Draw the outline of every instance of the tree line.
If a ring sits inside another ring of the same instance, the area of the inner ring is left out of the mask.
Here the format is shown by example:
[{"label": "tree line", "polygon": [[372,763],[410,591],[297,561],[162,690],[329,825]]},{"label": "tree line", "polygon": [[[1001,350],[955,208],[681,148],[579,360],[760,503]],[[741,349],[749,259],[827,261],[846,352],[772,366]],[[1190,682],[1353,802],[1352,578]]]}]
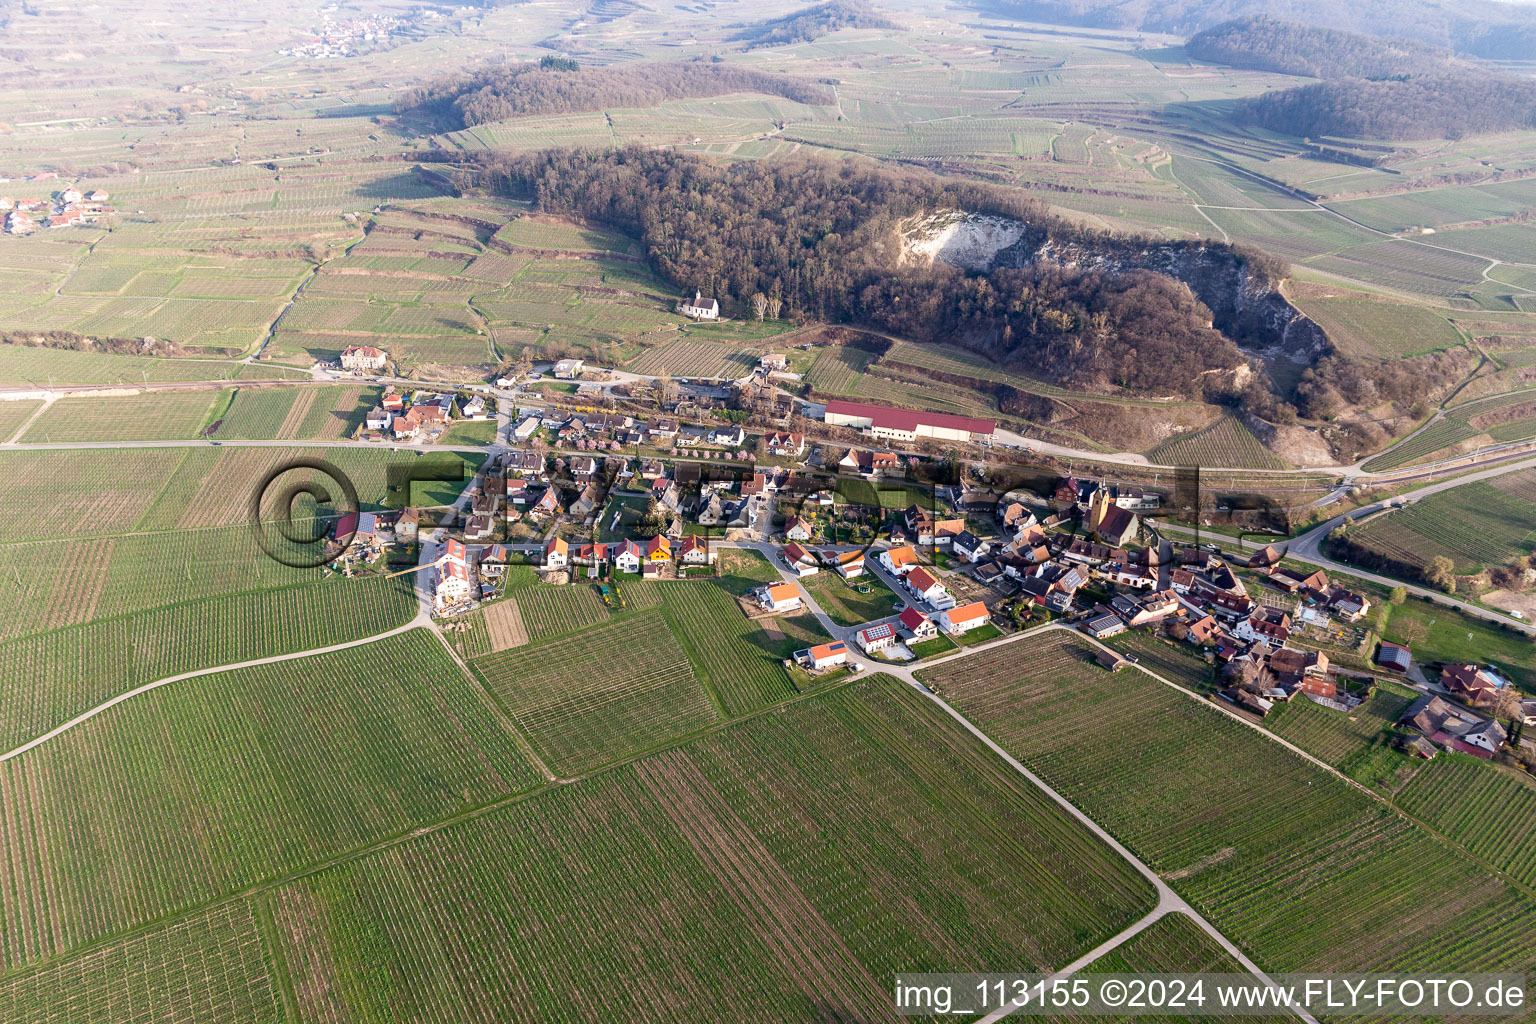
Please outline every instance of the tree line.
[{"label": "tree line", "polygon": [[744,68],[721,61],[698,61],[635,64],[584,69],[573,61],[547,60],[543,62],[521,62],[436,78],[403,92],[395,103],[396,112],[423,117],[450,129],[530,115],[589,112],[609,107],[652,107],[667,100],[706,97],[738,92],[753,92],[775,95],[806,104],[832,104],[836,99],[827,86],[802,78]]},{"label": "tree line", "polygon": [[1249,98],[1238,103],[1235,116],[1275,131],[1297,136],[1376,139],[1394,141],[1434,138],[1456,139],[1472,135],[1536,128],[1536,81],[1472,72],[1373,81],[1352,79],[1324,82]]},{"label": "tree line", "polygon": [[786,15],[745,26],[732,38],[748,42],[748,48],[783,45],[810,41],[841,29],[899,29],[898,25],[861,0],[830,0]]},{"label": "tree line", "polygon": [[1452,61],[1449,51],[1413,40],[1377,37],[1336,29],[1315,27],[1259,14],[1224,22],[1195,34],[1186,42],[1185,51],[1196,59],[1243,68],[1324,79],[1349,78],[1374,79],[1445,71]]},{"label": "tree line", "polygon": [[[942,264],[902,265],[900,224],[915,215],[948,208],[1011,217],[1026,225],[1022,245],[1032,252],[1052,238],[1105,253],[1133,254],[1145,249],[1148,241],[1100,234],[1052,216],[1041,203],[1020,193],[860,159],[839,161],[808,157],[718,165],[676,152],[630,147],[605,151],[558,149],[513,156],[490,154],[459,170],[461,187],[486,189],[533,201],[539,209],[605,224],[641,240],[655,272],[680,288],[743,303],[758,292],[781,306],[783,315],[807,315],[830,322],[864,324],[919,340],[942,339],[962,344],[1033,376],[1052,377],[1085,389],[1140,391],[1217,400],[1240,400],[1228,391],[1246,359],[1234,343],[1212,326],[1213,315],[1185,283],[1153,270],[1108,266],[1097,270],[1040,260],[972,275]],[[1242,256],[1217,243],[1190,243],[1241,260]]]}]

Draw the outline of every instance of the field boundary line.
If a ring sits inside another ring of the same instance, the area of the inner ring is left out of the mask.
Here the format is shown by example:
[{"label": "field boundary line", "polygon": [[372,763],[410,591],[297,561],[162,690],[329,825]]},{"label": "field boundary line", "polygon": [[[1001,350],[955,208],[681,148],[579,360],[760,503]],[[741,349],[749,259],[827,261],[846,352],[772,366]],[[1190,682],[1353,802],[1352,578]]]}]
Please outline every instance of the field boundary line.
[{"label": "field boundary line", "polygon": [[[905,682],[932,701],[1017,772],[1037,787],[1122,857],[1153,884],[1159,897],[1158,907],[1164,911],[1184,913],[1243,967],[1266,985],[1274,984],[1265,972],[1169,885],[1166,881],[1103,827],[1005,750],[981,729],[929,687],[916,680],[908,671]],[[958,652],[955,657],[987,649],[1008,641],[1051,630],[1082,634],[1052,622],[1032,631],[1024,631],[999,641]],[[1291,1011],[1308,1024],[1318,1024],[1315,1018],[1302,1008],[1290,1007]]]},{"label": "field boundary line", "polygon": [[348,649],[380,641],[423,626],[419,613],[405,624],[377,634],[333,645],[200,669],[152,681],[120,694],[91,708],[45,733],[11,750],[0,755],[0,764],[29,751],[112,708],[134,697],[177,682],[221,672],[284,662]]},{"label": "field boundary line", "polygon": [[438,639],[450,658],[458,667],[468,683],[518,747],[520,751],[549,782],[563,782],[574,781],[559,778],[540,757],[516,716],[503,707],[487,690],[465,661],[457,653],[439,628],[434,625],[427,625],[428,630]]},{"label": "field boundary line", "polygon": [[[1248,720],[1222,704],[1219,700],[1212,700],[1137,663],[1131,666],[1154,680],[1175,690],[1202,705],[1209,707],[1242,724],[1343,781],[1422,829],[1430,836],[1450,846],[1523,894],[1536,900],[1536,889],[1514,878],[1427,822],[1408,812],[1391,800],[1259,723]],[[1084,639],[1111,653],[1119,653],[1086,633],[1071,631]]]},{"label": "field boundary line", "polygon": [[26,432],[57,400],[57,396],[50,395],[42,399],[42,405],[29,416],[4,443],[11,444],[17,443]]}]

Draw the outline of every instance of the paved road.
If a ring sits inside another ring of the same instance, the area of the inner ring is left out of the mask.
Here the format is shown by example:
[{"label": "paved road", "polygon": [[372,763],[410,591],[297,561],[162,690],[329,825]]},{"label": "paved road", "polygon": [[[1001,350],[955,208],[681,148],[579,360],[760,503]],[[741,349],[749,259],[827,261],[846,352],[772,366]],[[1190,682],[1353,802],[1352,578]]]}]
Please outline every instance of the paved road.
[{"label": "paved road", "polygon": [[[1443,491],[1481,480],[1536,467],[1536,456],[1502,466],[1486,469],[1450,480],[1427,485],[1384,502],[1379,502],[1334,517],[1289,541],[1275,541],[1277,546],[1285,548],[1286,557],[1389,587],[1401,586],[1408,592],[1427,598],[1438,604],[1456,608],[1470,615],[1507,626],[1536,637],[1536,624],[1522,622],[1497,611],[1463,601],[1441,592],[1339,563],[1327,558],[1322,552],[1321,545],[1331,531],[1338,526],[1399,504],[1410,503]],[[1259,542],[1242,540],[1222,534],[1204,533],[1201,537],[1212,539],[1224,547],[1232,546],[1244,550],[1253,550],[1265,545]],[[1192,536],[1192,528],[1160,519],[1158,530]]]}]

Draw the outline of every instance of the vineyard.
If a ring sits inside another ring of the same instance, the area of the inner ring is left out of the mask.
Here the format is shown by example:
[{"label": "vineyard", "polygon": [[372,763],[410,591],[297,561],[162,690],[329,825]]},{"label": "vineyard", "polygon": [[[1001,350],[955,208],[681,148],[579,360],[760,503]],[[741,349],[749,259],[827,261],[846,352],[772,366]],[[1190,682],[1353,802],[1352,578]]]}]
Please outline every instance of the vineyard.
[{"label": "vineyard", "polygon": [[[1389,732],[1415,697],[1383,684],[1367,702],[1347,715],[1302,699],[1293,700],[1280,706],[1265,719],[1265,727],[1337,768],[1353,776],[1357,767],[1377,767],[1367,764],[1374,753],[1386,747],[1390,741]],[[1412,764],[1406,756],[1382,754],[1390,757],[1390,769],[1406,772]]]},{"label": "vineyard", "polygon": [[521,617],[527,636],[536,641],[606,622],[610,613],[594,585],[581,583],[575,583],[568,586],[536,585],[515,591]]},{"label": "vineyard", "polygon": [[1518,775],[1463,755],[1446,754],[1438,757],[1420,769],[1395,797],[1395,803],[1525,885],[1536,885],[1536,788]]},{"label": "vineyard", "polygon": [[0,453],[0,468],[8,484],[0,495],[0,511],[4,512],[8,540],[49,539],[65,536],[96,536],[133,530],[156,498],[157,490],[184,460],[184,450],[139,448],[118,450],[14,451]]},{"label": "vineyard", "polygon": [[154,392],[128,397],[100,398],[63,398],[56,401],[27,430],[21,439],[26,442],[55,442],[130,440],[170,440],[196,437],[208,424],[208,416],[214,405],[215,395],[203,392]]},{"label": "vineyard", "polygon": [[493,692],[528,733],[547,762],[561,775],[576,775],[713,723],[718,719],[706,690],[696,681],[685,656],[659,613],[647,611],[625,616],[609,624],[583,631],[579,637],[533,645],[476,659],[473,664]]},{"label": "vineyard", "polygon": [[1531,552],[1536,546],[1536,504],[1480,480],[1449,490],[1432,494],[1350,531],[1354,541],[1402,562],[1423,566],[1439,554],[1453,558],[1458,573],[1476,572]]},{"label": "vineyard", "polygon": [[[1536,909],[1520,894],[1357,790],[1231,718],[1134,670],[1111,675],[1092,664],[1087,641],[1046,635],[1008,645],[919,675],[993,738],[1112,832],[1166,877],[1222,930],[1262,962],[1279,970],[1466,969],[1536,962],[1536,937],[1510,924]],[[1395,908],[1404,904],[1415,909],[1411,928]]]},{"label": "vineyard", "polygon": [[[303,1014],[355,1019],[374,1005],[370,989],[331,982],[373,969],[397,979],[395,1014],[442,1024],[463,1022],[624,1020],[638,1022],[836,1019],[895,1022],[888,993],[897,970],[1046,969],[1070,959],[1140,916],[1153,902],[1147,884],[1043,795],[1018,783],[1009,770],[915,695],[884,680],[873,680],[694,742],[294,882],[277,896],[284,955],[300,985],[296,992]],[[560,971],[533,971],[525,965],[559,961]],[[466,954],[494,947],[493,959]]]},{"label": "vineyard", "polygon": [[279,995],[271,975],[269,956],[250,902],[241,900],[120,940],[67,960],[0,981],[0,1019],[35,1024],[161,1024],[165,1021],[206,1021],[221,1024],[279,1024],[284,1018]]},{"label": "vineyard", "polygon": [[[532,787],[541,781],[429,631],[416,630],[370,645],[184,681],[129,700],[0,766],[10,812],[0,827],[0,847],[29,852],[5,868],[0,954],[11,968],[176,911],[366,843]],[[87,820],[124,826],[76,830],[74,823]]]},{"label": "vineyard", "polygon": [[792,654],[792,650],[774,650],[762,626],[745,618],[726,590],[712,582],[668,583],[662,611],[699,678],[712,687],[729,715],[735,716],[784,699],[795,691],[779,660]]},{"label": "vineyard", "polygon": [[1266,448],[1243,424],[1231,417],[1224,417],[1215,423],[1194,433],[1176,437],[1147,452],[1148,460],[1163,465],[1277,469],[1285,468],[1286,464]]},{"label": "vineyard", "polygon": [[138,684],[196,669],[334,644],[378,633],[405,623],[416,613],[417,599],[408,576],[388,580],[378,578],[336,579],[314,584],[201,600],[61,629],[0,643],[0,747],[9,749]]},{"label": "vineyard", "polygon": [[645,349],[624,367],[631,372],[652,375],[664,373],[674,377],[725,378],[735,379],[750,373],[758,360],[754,354],[725,344],[689,341],[678,339]]}]

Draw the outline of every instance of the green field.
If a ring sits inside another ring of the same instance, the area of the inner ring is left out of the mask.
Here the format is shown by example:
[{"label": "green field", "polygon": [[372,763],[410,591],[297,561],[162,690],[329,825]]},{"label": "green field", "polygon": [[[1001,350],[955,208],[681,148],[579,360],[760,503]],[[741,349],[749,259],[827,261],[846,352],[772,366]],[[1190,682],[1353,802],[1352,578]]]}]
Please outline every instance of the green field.
[{"label": "green field", "polygon": [[1346,354],[1360,358],[1385,359],[1408,357],[1463,344],[1464,338],[1445,317],[1426,307],[1402,302],[1389,302],[1344,298],[1319,298],[1298,303],[1300,308],[1322,326],[1338,349]]},{"label": "green field", "polygon": [[[851,580],[844,580],[835,572],[827,570],[801,580],[801,583],[833,621],[842,626],[854,626],[890,616],[897,598],[887,587],[871,574],[867,573]],[[861,588],[869,592],[862,593]]]},{"label": "green field", "polygon": [[[1439,554],[1453,558],[1458,573],[1469,574],[1536,550],[1536,503],[1483,480],[1430,495],[1402,509],[1392,511],[1350,532],[1355,541],[1404,562],[1422,567]],[[1530,478],[1530,471],[1518,475]]]},{"label": "green field", "polygon": [[[1536,956],[1536,941],[1501,924],[1531,913],[1531,900],[1347,784],[1217,710],[1130,669],[1112,675],[1092,664],[1086,641],[1047,633],[919,674],[964,714],[1152,865],[1216,925],[1260,962],[1276,970],[1363,970],[1393,968],[1473,969],[1494,964],[1530,964]],[[1411,924],[1395,909],[1400,900],[1416,908]]]},{"label": "green field", "polygon": [[646,610],[582,632],[579,636],[485,656],[474,661],[475,669],[521,727],[527,730],[546,762],[561,776],[576,775],[718,721],[710,695],[696,680],[684,652],[658,611]]},{"label": "green field", "polygon": [[2,946],[8,968],[29,963],[367,843],[530,788],[540,780],[437,642],[426,630],[419,630],[336,653],[196,678],[138,696],[1,765],[6,791],[15,794],[3,829],[5,846],[30,852],[8,869]]}]

